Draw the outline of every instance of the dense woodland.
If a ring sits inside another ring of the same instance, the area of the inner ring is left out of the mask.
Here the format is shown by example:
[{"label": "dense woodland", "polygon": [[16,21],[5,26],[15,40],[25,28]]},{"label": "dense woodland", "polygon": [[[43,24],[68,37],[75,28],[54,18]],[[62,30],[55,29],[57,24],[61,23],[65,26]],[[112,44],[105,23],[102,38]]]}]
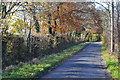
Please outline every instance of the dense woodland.
[{"label": "dense woodland", "polygon": [[[42,2],[2,2],[0,5],[1,10],[0,15],[2,15],[1,18],[1,23],[2,23],[0,28],[2,29],[2,59],[3,71],[5,71],[8,66],[21,64],[25,62],[31,61],[35,58],[41,58],[47,55],[54,54],[60,52],[65,49],[76,44],[88,41],[102,41],[107,44],[107,48],[108,52],[112,55],[116,55],[117,58],[120,51],[120,2],[108,2],[104,3],[106,6],[103,5],[103,3],[94,2]],[[96,5],[98,5],[101,7],[96,8]]]}]

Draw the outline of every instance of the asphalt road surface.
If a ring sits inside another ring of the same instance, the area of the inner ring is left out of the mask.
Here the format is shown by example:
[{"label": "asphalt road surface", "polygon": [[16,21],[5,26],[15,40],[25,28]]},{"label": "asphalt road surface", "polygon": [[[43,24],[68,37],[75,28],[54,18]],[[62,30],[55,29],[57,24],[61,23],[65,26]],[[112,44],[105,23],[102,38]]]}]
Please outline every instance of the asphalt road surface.
[{"label": "asphalt road surface", "polygon": [[44,75],[42,78],[102,78],[100,79],[105,78],[110,78],[110,74],[107,71],[104,65],[104,61],[102,60],[100,48],[101,48],[101,46],[99,42],[94,42],[92,43],[87,46],[81,51],[79,52],[75,55],[69,59],[64,62],[53,70]]}]

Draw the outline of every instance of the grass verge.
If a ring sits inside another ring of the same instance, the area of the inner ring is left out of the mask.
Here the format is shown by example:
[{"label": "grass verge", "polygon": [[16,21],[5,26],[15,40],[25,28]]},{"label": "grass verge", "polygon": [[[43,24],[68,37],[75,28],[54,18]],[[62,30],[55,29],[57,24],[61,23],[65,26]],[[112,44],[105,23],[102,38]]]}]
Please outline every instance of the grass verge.
[{"label": "grass verge", "polygon": [[84,48],[88,43],[89,45],[89,42],[85,42],[87,43],[82,43],[78,45],[73,46],[64,50],[60,53],[52,54],[48,56],[46,56],[41,59],[35,59],[34,61],[35,63],[30,64],[26,63],[23,65],[17,65],[17,68],[14,69],[14,67],[11,71],[5,72],[2,74],[3,78],[3,79],[8,78],[32,78],[43,75],[46,71],[47,72],[63,61],[69,57],[73,55]]},{"label": "grass verge", "polygon": [[119,75],[120,76],[119,70],[120,70],[118,63],[118,58],[113,55],[109,54],[106,49],[107,48],[107,44],[102,44],[102,45],[101,49],[103,58],[106,63],[107,69],[110,73],[113,79],[115,80],[119,80],[120,79]]}]

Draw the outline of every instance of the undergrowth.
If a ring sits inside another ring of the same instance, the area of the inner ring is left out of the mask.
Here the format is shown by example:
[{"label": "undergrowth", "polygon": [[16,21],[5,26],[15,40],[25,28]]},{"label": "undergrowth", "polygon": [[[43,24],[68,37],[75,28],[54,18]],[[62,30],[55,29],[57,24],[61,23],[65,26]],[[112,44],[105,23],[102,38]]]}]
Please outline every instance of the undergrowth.
[{"label": "undergrowth", "polygon": [[2,76],[3,76],[4,79],[9,78],[32,78],[42,75],[47,71],[48,71],[54,67],[59,63],[66,59],[67,58],[71,56],[79,51],[84,47],[85,47],[85,45],[89,44],[87,41],[86,43],[82,43],[78,45],[73,46],[64,50],[60,53],[52,54],[48,56],[46,56],[40,59],[37,58],[33,60],[29,63],[24,63],[21,65],[22,64],[16,65],[18,66],[14,65],[12,66],[14,67],[16,66],[16,68],[13,68],[10,70],[9,69],[4,72]]}]

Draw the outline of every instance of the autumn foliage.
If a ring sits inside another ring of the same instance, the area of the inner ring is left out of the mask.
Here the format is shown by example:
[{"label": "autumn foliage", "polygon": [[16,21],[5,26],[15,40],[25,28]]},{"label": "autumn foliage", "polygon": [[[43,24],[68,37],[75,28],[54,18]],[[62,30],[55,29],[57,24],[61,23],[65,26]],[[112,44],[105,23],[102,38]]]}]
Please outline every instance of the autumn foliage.
[{"label": "autumn foliage", "polygon": [[[3,14],[7,12],[3,10],[2,16],[3,16],[2,20],[3,32],[2,30],[3,41],[2,39],[4,50],[3,48],[4,57],[3,55],[4,68],[9,65],[12,64],[17,64],[20,62],[24,61],[28,61],[34,58],[39,57],[43,57],[43,56],[52,54],[56,52],[59,52],[65,48],[70,47],[68,46],[74,45],[81,42],[88,41],[89,41],[92,36],[92,34],[101,34],[102,32],[100,15],[98,10],[96,10],[94,6],[89,6],[92,4],[78,3],[85,6],[80,7],[77,3],[69,2],[48,3],[50,2],[43,3],[37,2],[39,3],[31,2],[27,3],[27,2],[20,3],[15,2],[17,3],[1,3],[5,6],[2,8],[6,9],[6,6],[9,6],[10,8],[8,12],[7,14]],[[14,11],[13,7],[18,7],[18,9]],[[13,60],[13,63],[7,61],[12,60]],[[25,58],[26,56],[30,56],[26,59]],[[8,62],[7,63],[7,64],[4,63]],[[18,41],[21,40],[23,41]]]}]

